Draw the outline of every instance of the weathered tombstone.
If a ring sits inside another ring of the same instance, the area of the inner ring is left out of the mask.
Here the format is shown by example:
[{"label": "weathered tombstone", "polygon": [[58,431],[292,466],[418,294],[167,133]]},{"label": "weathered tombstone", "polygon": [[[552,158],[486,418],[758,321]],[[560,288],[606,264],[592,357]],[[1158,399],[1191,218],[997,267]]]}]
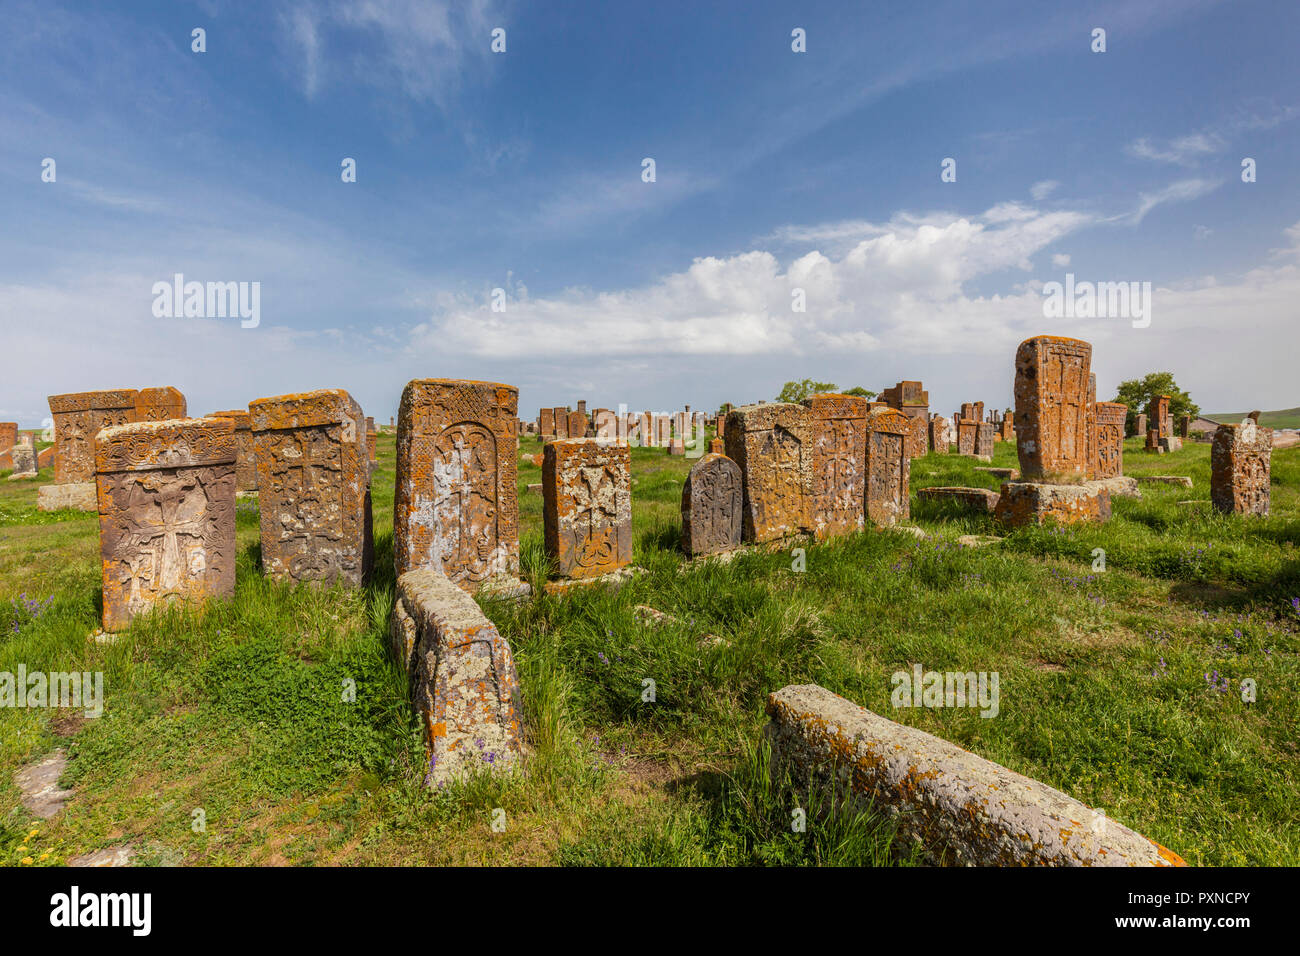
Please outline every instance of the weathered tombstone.
[{"label": "weathered tombstone", "polygon": [[1148,426],[1148,419],[1146,413],[1138,413],[1134,419],[1134,427],[1133,436],[1145,438]]},{"label": "weathered tombstone", "polygon": [[585,400],[579,400],[577,403],[577,412],[586,417],[587,413],[586,408],[586,404],[587,404]]},{"label": "weathered tombstone", "polygon": [[1038,336],[1027,340],[1018,347],[1015,363],[1015,379],[1017,451],[1023,479],[1031,480],[1045,477],[1087,475],[1089,469],[1087,431],[1089,413],[1087,400],[1092,347],[1083,340],[1054,336]]},{"label": "weathered tombstone", "polygon": [[519,686],[510,646],[468,593],[434,568],[419,568],[399,577],[390,634],[394,652],[410,679],[413,702],[423,726],[428,758],[425,786],[435,787],[482,771],[506,771],[521,760],[523,749],[522,709]]},{"label": "weathered tombstone", "polygon": [[942,416],[935,414],[928,423],[928,439],[929,451],[941,454],[949,454],[949,443],[948,439],[949,421]]},{"label": "weathered tombstone", "polygon": [[512,426],[517,410],[518,389],[502,383],[449,379],[421,379],[408,382],[399,404],[394,511],[394,556],[397,576],[415,568],[434,567],[470,593],[489,583],[493,588],[517,589],[519,569],[517,467]]},{"label": "weathered tombstone", "polygon": [[1088,382],[1087,401],[1086,409],[1085,442],[1087,466],[1087,476],[1094,477],[1099,467],[1098,458],[1096,414],[1096,374],[1090,372]]},{"label": "weathered tombstone", "polygon": [[802,403],[808,408],[812,458],[811,492],[807,500],[807,511],[810,528],[819,539],[861,531],[864,525],[865,512],[867,400],[861,397],[837,394],[813,395]]},{"label": "weathered tombstone", "polygon": [[555,407],[553,410],[553,421],[556,438],[568,438],[568,411],[567,407]]},{"label": "weathered tombstone", "polygon": [[808,500],[812,490],[812,441],[809,409],[805,406],[788,402],[742,406],[729,412],[724,442],[727,454],[741,469],[743,496],[742,538],[749,543],[780,539],[809,529]]},{"label": "weathered tombstone", "polygon": [[709,443],[709,454],[725,454],[725,441],[721,438],[712,438]]},{"label": "weathered tombstone", "polygon": [[186,419],[121,424],[99,431],[95,446],[97,499],[99,508],[104,630],[115,631],[126,627],[134,616],[154,606],[173,601],[200,603],[207,598],[233,596],[235,583],[235,447],[233,422],[220,419]]},{"label": "weathered tombstone", "polygon": [[906,442],[909,428],[908,417],[892,408],[874,411],[867,419],[866,453],[867,475],[865,498],[866,519],[878,527],[890,527],[910,516],[910,458],[906,452]]},{"label": "weathered tombstone", "polygon": [[377,462],[377,446],[378,432],[375,426],[373,417],[366,416],[366,434],[367,442],[368,460],[371,464]]},{"label": "weathered tombstone", "polygon": [[726,413],[716,416],[715,423],[715,434],[718,439],[725,438],[725,427]]},{"label": "weathered tombstone", "polygon": [[1190,431],[1191,415],[1185,414],[1179,417],[1177,433],[1179,438],[1186,439],[1190,437]]},{"label": "weathered tombstone", "polygon": [[602,408],[595,411],[594,416],[594,434],[596,438],[608,440],[616,440],[620,437],[618,433],[618,415],[611,410]]},{"label": "weathered tombstone", "polygon": [[1161,446],[1161,441],[1172,436],[1172,430],[1170,426],[1169,406],[1170,400],[1170,395],[1156,395],[1151,398],[1146,411],[1147,423],[1145,450],[1149,452],[1160,452],[1164,450]]},{"label": "weathered tombstone", "polygon": [[554,436],[555,427],[554,420],[554,408],[541,408],[539,414],[538,429],[543,438],[549,438]]},{"label": "weathered tombstone", "polygon": [[957,423],[957,450],[960,455],[974,456],[979,426],[979,422],[972,419],[962,418]]},{"label": "weathered tombstone", "polygon": [[1117,477],[1123,474],[1122,459],[1123,450],[1124,428],[1127,415],[1127,406],[1121,403],[1111,402],[1097,402],[1095,410],[1095,417],[1097,461],[1094,477],[1101,479]]},{"label": "weathered tombstone", "polygon": [[17,444],[17,422],[0,422],[0,453],[11,448]]},{"label": "weathered tombstone", "polygon": [[38,473],[33,441],[30,433],[18,437],[18,442],[10,447],[9,454],[12,460],[12,472],[8,480],[19,480],[37,477]]},{"label": "weathered tombstone", "polygon": [[543,466],[543,517],[546,554],[555,562],[560,577],[575,579],[598,577],[616,571],[630,562],[632,551],[631,515],[630,448],[625,442],[607,442],[594,439],[566,439],[546,444]]},{"label": "weathered tombstone", "polygon": [[960,486],[943,486],[918,489],[917,495],[920,500],[936,502],[953,503],[962,509],[989,514],[993,514],[999,499],[999,493],[988,489]]},{"label": "weathered tombstone", "polygon": [[979,422],[976,427],[973,454],[982,460],[992,461],[995,428],[992,422]]},{"label": "weathered tombstone", "polygon": [[134,421],[158,421],[187,418],[187,404],[184,395],[175,387],[157,387],[141,389],[135,395],[135,412]]},{"label": "weathered tombstone", "polygon": [[1013,411],[1007,410],[1004,414],[999,429],[1000,438],[1004,441],[1011,441],[1016,440],[1013,417]]},{"label": "weathered tombstone", "polygon": [[683,550],[691,556],[729,551],[740,547],[743,504],[742,477],[739,467],[724,455],[710,453],[692,467],[683,486],[681,505]]},{"label": "weathered tombstone", "polygon": [[[585,411],[581,408],[570,413],[568,417],[568,422],[567,435],[571,438],[579,438],[586,437],[588,428],[588,421]],[[583,401],[579,406],[586,405]]]},{"label": "weathered tombstone", "polygon": [[253,444],[250,414],[245,410],[229,410],[212,413],[208,418],[220,418],[232,421],[234,425],[234,436],[236,451],[236,492],[255,492],[257,488],[257,473],[255,452]]},{"label": "weathered tombstone", "polygon": [[671,417],[666,414],[659,414],[654,416],[654,427],[655,431],[656,447],[666,447],[669,443],[672,437],[672,432]]},{"label": "weathered tombstone", "polygon": [[249,406],[258,478],[263,573],[277,580],[329,583],[338,580],[357,587],[369,573],[372,556],[369,478],[363,410],[344,389],[324,389],[253,400]]},{"label": "weathered tombstone", "polygon": [[1259,426],[1249,418],[1238,424],[1223,424],[1216,429],[1211,450],[1211,502],[1215,509],[1226,514],[1269,515],[1270,507],[1272,428]]},{"label": "weathered tombstone", "polygon": [[134,421],[136,389],[119,389],[55,395],[48,398],[55,429],[55,484],[64,484],[93,482],[95,477],[94,439],[99,430]]},{"label": "weathered tombstone", "polygon": [[641,447],[643,444],[642,425],[642,419],[640,415],[633,413],[628,413],[625,418],[625,439],[628,443],[630,447]]}]

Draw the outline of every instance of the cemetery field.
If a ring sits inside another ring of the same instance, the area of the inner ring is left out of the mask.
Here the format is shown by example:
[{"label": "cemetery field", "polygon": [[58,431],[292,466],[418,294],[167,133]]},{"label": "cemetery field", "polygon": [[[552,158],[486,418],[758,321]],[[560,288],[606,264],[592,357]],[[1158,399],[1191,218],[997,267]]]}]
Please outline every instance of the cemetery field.
[{"label": "cemetery field", "polygon": [[[1189,442],[1171,455],[1144,455],[1139,438],[1125,442],[1125,475],[1190,475],[1195,487],[1141,484],[1142,500],[1116,498],[1110,523],[1006,532],[992,520],[917,501],[915,489],[946,484],[999,488],[975,458],[932,454],[912,461],[912,524],[927,535],[872,530],[827,544],[794,541],[782,550],[747,549],[732,561],[686,564],[678,545],[681,484],[693,461],[656,449],[632,449],[634,564],[644,569],[620,589],[582,588],[516,605],[487,599],[482,606],[510,644],[520,676],[530,757],[522,773],[484,776],[434,792],[423,788],[423,748],[405,681],[387,648],[392,601],[393,435],[382,433],[373,481],[376,575],[364,590],[288,588],[261,577],[257,502],[239,501],[237,593],[198,612],[172,608],[144,616],[110,642],[95,639],[102,613],[96,515],[36,512],[37,482],[0,482],[0,670],[103,672],[104,714],[0,707],[0,863],[51,866],[92,850],[130,844],[141,864],[417,864],[908,864],[884,817],[847,810],[809,819],[805,833],[791,831],[792,810],[812,800],[778,795],[769,785],[762,735],[766,694],[789,684],[816,683],[891,719],[915,726],[1067,793],[1199,865],[1300,865],[1300,447],[1272,453],[1272,517],[1221,517],[1209,508],[1209,445]],[[997,673],[1000,697],[996,717],[968,708],[893,708],[890,675],[913,669]],[[68,754],[66,807],[51,820],[36,820],[20,803],[14,773],[60,748]],[[519,504],[522,569],[539,593],[547,571],[542,541],[541,469],[520,458]],[[996,444],[993,466],[1016,467],[1014,443]],[[635,614],[640,604],[672,617],[654,624]],[[958,544],[963,534],[1001,538],[978,548]],[[1240,684],[1253,679],[1258,699],[1243,702]],[[520,456],[536,454],[542,444],[524,437]],[[646,679],[654,681],[655,701],[642,700]]]}]

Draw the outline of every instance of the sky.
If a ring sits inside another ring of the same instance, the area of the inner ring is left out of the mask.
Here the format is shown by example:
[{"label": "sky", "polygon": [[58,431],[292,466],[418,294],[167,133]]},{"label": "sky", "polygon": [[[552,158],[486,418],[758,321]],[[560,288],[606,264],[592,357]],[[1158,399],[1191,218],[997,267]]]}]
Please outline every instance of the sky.
[{"label": "sky", "polygon": [[[1118,0],[1114,2],[624,3],[373,0],[58,3],[8,0],[0,53],[0,418],[33,428],[48,419],[51,393],[174,384],[195,416],[298,390],[345,387],[377,421],[387,422],[410,378],[479,378],[518,386],[521,418],[553,405],[667,410],[774,399],[788,379],[881,389],[905,378],[924,381],[933,411],[949,415],[963,400],[1010,408],[1016,344],[1034,334],[1068,335],[1091,341],[1099,398],[1112,398],[1119,381],[1166,369],[1206,412],[1300,406],[1295,365],[1300,343],[1300,5],[1292,1]],[[1151,283],[1147,317],[1050,313],[1045,292],[1072,281]],[[258,322],[160,307],[157,284],[258,282]]]}]

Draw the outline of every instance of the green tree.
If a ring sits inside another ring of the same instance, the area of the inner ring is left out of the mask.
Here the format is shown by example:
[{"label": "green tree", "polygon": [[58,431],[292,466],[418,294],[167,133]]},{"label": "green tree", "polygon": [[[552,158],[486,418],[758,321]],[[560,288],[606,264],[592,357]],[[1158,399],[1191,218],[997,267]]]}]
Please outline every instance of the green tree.
[{"label": "green tree", "polygon": [[1141,379],[1127,380],[1121,383],[1114,401],[1128,405],[1127,420],[1130,430],[1137,414],[1145,412],[1153,396],[1170,395],[1169,413],[1175,424],[1182,415],[1188,415],[1194,418],[1199,417],[1200,407],[1192,401],[1189,394],[1178,388],[1171,372],[1152,372]]},{"label": "green tree", "polygon": [[874,399],[879,394],[875,391],[866,389],[860,386],[857,386],[847,390],[843,394],[855,396],[860,396],[870,400]]},{"label": "green tree", "polygon": [[805,379],[799,382],[787,381],[776,399],[777,402],[798,403],[812,395],[822,393],[834,393],[837,388],[836,384],[815,382],[810,379]]}]

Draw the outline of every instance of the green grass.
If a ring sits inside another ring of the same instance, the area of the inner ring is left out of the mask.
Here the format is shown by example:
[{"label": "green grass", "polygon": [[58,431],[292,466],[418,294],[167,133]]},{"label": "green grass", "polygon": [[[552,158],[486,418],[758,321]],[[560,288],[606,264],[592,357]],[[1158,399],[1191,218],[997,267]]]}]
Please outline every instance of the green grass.
[{"label": "green grass", "polygon": [[[520,604],[484,604],[516,653],[532,754],[525,770],[430,792],[421,787],[421,749],[402,677],[384,649],[391,601],[392,437],[384,434],[374,484],[377,574],[363,591],[286,589],[260,577],[256,507],[240,504],[237,596],[200,614],[171,610],[141,619],[112,645],[87,641],[99,621],[99,580],[95,516],[57,515],[32,523],[36,482],[0,484],[0,669],[103,670],[107,712],[95,721],[27,709],[0,712],[0,863],[48,852],[45,862],[130,840],[144,862],[342,864],[418,863],[688,865],[901,863],[889,825],[874,813],[836,810],[791,830],[792,812],[821,799],[770,785],[761,733],[766,695],[786,684],[812,682],[1057,787],[1200,864],[1300,864],[1298,618],[1290,600],[1300,596],[1300,448],[1273,454],[1273,518],[1234,521],[1208,509],[1208,446],[1190,443],[1174,455],[1145,455],[1137,438],[1126,443],[1126,474],[1191,474],[1194,489],[1142,485],[1143,500],[1117,499],[1107,526],[1020,530],[983,549],[957,547],[958,534],[1004,534],[988,520],[913,501],[913,519],[930,537],[875,531],[807,547],[806,571],[794,572],[789,551],[747,553],[731,562],[684,567],[678,548],[680,487],[691,462],[650,448],[633,450],[635,562],[646,570],[617,592],[592,587]],[[916,663],[928,670],[999,671],[1000,714],[991,720],[965,709],[893,710],[889,675]],[[58,818],[36,825],[19,805],[12,772],[59,745],[73,757],[64,780],[77,794]],[[542,572],[541,497],[523,489],[540,481],[540,468],[520,460],[521,563],[534,577]],[[967,457],[930,455],[912,462],[913,485],[999,485]],[[1259,685],[1255,704],[1210,686],[1209,672]],[[632,615],[639,603],[670,613],[677,622],[643,626]],[[33,616],[9,602],[20,593],[49,604]],[[1015,465],[1013,445],[996,444],[993,465]],[[1094,549],[1105,549],[1106,571],[1093,572]],[[344,681],[356,683],[356,703],[342,701]],[[640,699],[646,678],[655,681],[655,702]],[[505,812],[505,831],[490,826],[497,808]],[[194,832],[194,809],[206,815],[206,830]]]}]

